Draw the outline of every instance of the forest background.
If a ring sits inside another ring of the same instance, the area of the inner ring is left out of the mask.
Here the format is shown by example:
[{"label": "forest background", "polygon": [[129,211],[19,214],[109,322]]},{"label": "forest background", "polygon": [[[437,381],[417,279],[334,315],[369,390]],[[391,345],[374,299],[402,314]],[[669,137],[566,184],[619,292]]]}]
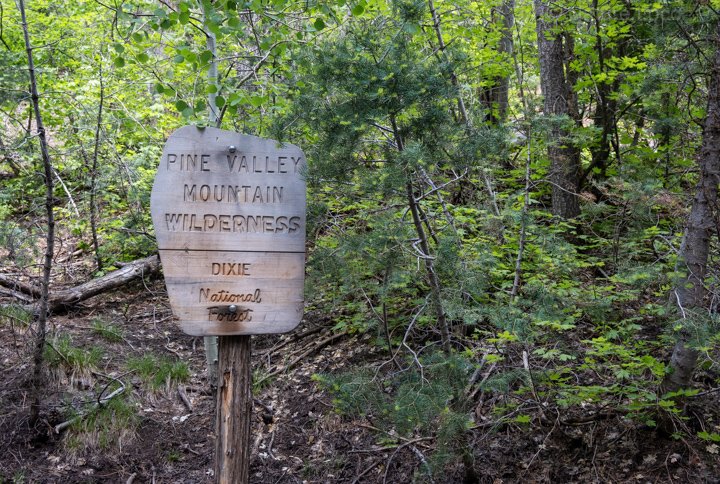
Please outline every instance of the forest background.
[{"label": "forest background", "polygon": [[[308,156],[307,314],[320,317],[334,344],[340,336],[362,338],[371,356],[336,372],[316,372],[309,384],[332,397],[331,408],[345,418],[367,421],[377,444],[409,450],[415,479],[478,479],[484,472],[477,459],[485,432],[500,432],[519,440],[539,430],[538,454],[554,432],[593,446],[561,429],[605,422],[668,444],[667,475],[672,481],[676,467],[694,478],[709,478],[717,468],[720,434],[718,338],[718,184],[720,180],[720,1],[527,0],[208,1],[30,1],[24,23],[19,2],[2,0],[0,14],[0,220],[2,324],[25,343],[17,357],[33,363],[27,394],[47,394],[47,370],[92,374],[98,368],[91,351],[52,324],[53,315],[66,313],[78,300],[52,305],[53,295],[157,253],[149,211],[150,190],[165,138],[183,124],[207,125],[299,144]],[[65,402],[57,422],[79,414],[66,436],[89,429],[78,424],[118,400],[110,415],[133,408],[130,392],[109,393],[133,386],[116,375],[106,382],[93,380],[84,391],[95,392],[97,405]],[[30,397],[27,422],[49,421],[47,403]],[[169,386],[188,378],[167,359],[168,375],[146,372]],[[99,321],[91,331],[123,335],[121,329]],[[143,374],[141,358],[127,362],[128,374]],[[256,373],[256,382],[268,384],[277,373]],[[69,260],[82,261],[82,269],[66,270]]]}]

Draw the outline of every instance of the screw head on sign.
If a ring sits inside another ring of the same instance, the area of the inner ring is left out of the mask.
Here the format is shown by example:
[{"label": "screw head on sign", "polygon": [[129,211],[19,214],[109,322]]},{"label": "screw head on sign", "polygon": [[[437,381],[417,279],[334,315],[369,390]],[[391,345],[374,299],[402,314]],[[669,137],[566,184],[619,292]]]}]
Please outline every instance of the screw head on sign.
[{"label": "screw head on sign", "polygon": [[234,153],[236,150],[236,146],[232,145],[231,144],[228,148],[228,150],[230,153]]},{"label": "screw head on sign", "polygon": [[235,314],[237,310],[237,306],[235,305],[230,305],[228,308],[229,312]]}]

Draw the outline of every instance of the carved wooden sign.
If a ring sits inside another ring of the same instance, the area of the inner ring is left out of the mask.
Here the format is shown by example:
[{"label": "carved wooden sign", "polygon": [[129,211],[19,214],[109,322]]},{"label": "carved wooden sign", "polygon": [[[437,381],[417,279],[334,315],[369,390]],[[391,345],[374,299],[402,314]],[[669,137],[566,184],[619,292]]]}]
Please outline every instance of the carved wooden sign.
[{"label": "carved wooden sign", "polygon": [[287,332],[298,325],[303,313],[306,191],[302,173],[306,162],[302,151],[296,146],[213,128],[186,126],[175,131],[167,140],[152,190],[151,212],[171,306],[185,332],[192,335],[244,335]]}]

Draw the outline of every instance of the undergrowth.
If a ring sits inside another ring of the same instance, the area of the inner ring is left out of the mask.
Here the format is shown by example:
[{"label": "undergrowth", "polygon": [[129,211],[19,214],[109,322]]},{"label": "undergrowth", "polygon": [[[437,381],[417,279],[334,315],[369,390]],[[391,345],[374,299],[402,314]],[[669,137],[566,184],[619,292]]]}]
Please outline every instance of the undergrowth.
[{"label": "undergrowth", "polygon": [[148,353],[140,357],[129,358],[126,364],[127,368],[141,378],[143,385],[153,391],[165,390],[168,391],[173,386],[187,381],[190,376],[189,366],[186,362],[164,356],[159,356]]}]

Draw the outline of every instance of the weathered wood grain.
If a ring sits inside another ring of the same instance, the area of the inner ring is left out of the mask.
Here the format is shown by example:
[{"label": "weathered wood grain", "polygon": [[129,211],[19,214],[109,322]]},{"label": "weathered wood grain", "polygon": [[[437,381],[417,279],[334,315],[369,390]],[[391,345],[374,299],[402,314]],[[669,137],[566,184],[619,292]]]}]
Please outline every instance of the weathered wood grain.
[{"label": "weathered wood grain", "polygon": [[187,126],[177,130],[168,139],[160,162],[151,197],[151,210],[171,305],[184,332],[194,335],[244,335],[285,332],[294,328],[302,319],[303,301],[305,244],[305,186],[303,175],[306,164],[302,151],[294,145],[279,145],[274,141],[217,129]]}]

